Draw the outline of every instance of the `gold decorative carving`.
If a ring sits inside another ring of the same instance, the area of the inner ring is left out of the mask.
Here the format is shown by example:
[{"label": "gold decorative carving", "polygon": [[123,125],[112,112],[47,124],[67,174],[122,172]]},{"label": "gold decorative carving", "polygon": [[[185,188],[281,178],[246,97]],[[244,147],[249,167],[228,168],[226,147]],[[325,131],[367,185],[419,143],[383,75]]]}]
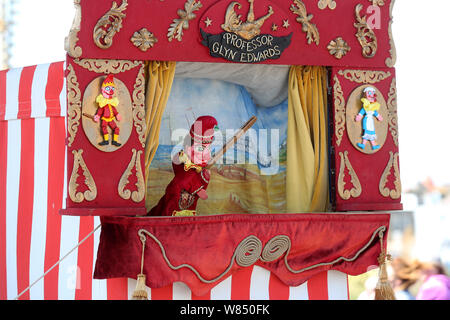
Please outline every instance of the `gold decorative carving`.
[{"label": "gold decorative carving", "polygon": [[167,36],[169,41],[172,41],[175,37],[178,41],[182,41],[183,29],[186,30],[189,28],[189,21],[195,19],[196,15],[192,12],[199,10],[202,6],[201,1],[191,0],[187,0],[184,6],[185,10],[179,9],[177,12],[179,19],[174,19],[168,30]]},{"label": "gold decorative carving", "polygon": [[384,0],[369,0],[372,4],[372,5],[376,6],[380,6],[380,7],[385,5],[385,4]]},{"label": "gold decorative carving", "polygon": [[[342,199],[347,200],[351,197],[356,198],[361,195],[362,189],[360,182],[348,158],[348,151],[343,151],[345,153],[339,152],[340,160],[340,169],[338,179],[338,193]],[[351,181],[353,185],[353,188],[349,190],[345,190],[345,186],[346,182],[344,181],[345,175],[345,167],[348,170],[351,177]]]},{"label": "gold decorative carving", "polygon": [[93,59],[75,59],[74,62],[78,65],[88,70],[96,73],[107,74],[116,74],[128,71],[140,65],[143,65],[141,61],[117,60]]},{"label": "gold decorative carving", "polygon": [[346,120],[345,113],[345,109],[346,105],[345,100],[340,82],[337,76],[335,74],[334,79],[334,84],[333,88],[334,94],[334,104],[335,108],[334,112],[335,123],[335,127],[336,145],[340,146],[345,129]]},{"label": "gold decorative carving", "polygon": [[310,22],[314,15],[307,13],[306,7],[303,2],[304,1],[298,0],[294,0],[294,4],[291,5],[290,10],[295,14],[299,16],[295,20],[301,24],[302,24],[302,31],[307,33],[308,44],[311,44],[311,42],[315,42],[319,46],[320,40],[320,35],[318,29],[316,25]]},{"label": "gold decorative carving", "polygon": [[[391,150],[390,153],[390,158],[388,163],[381,177],[379,184],[379,190],[381,194],[385,197],[390,197],[393,199],[399,199],[401,195],[401,186],[399,169],[398,160],[399,154],[397,153],[394,154]],[[394,170],[394,175],[395,179],[394,184],[395,189],[390,190],[386,186],[388,177],[391,172],[393,166]]]},{"label": "gold decorative carving", "polygon": [[111,9],[100,18],[94,28],[93,34],[93,38],[94,42],[98,47],[102,49],[106,49],[110,48],[113,42],[113,38],[117,32],[121,31],[122,25],[122,21],[126,16],[123,12],[125,11],[128,5],[127,0],[122,0],[122,4],[119,8],[115,1],[113,1]]},{"label": "gold decorative carving", "polygon": [[390,7],[390,19],[388,29],[390,48],[389,53],[390,51],[390,57],[389,57],[385,60],[386,66],[390,68],[394,67],[395,64],[397,59],[395,41],[394,43],[392,30],[393,16],[393,8],[395,1],[396,0],[391,0]]},{"label": "gold decorative carving", "polygon": [[[145,183],[142,171],[140,157],[143,152],[142,150],[136,151],[136,149],[132,149],[133,154],[131,160],[128,165],[125,171],[120,179],[118,186],[118,192],[121,198],[128,200],[131,198],[136,203],[140,202],[144,199],[145,193]],[[135,184],[138,190],[132,192],[128,189],[124,189],[129,182],[128,179],[132,173],[133,168],[135,168],[137,181]]]},{"label": "gold decorative carving", "polygon": [[[381,150],[387,139],[388,131],[388,117],[387,104],[381,91],[372,84],[364,84],[354,89],[347,99],[346,112],[346,128],[348,137],[352,145],[359,151],[365,154],[372,154]],[[376,141],[380,148],[374,149],[368,146],[363,149],[357,146],[361,141],[363,133],[362,121],[356,122],[355,118],[359,113],[364,104],[360,101],[364,95],[363,90],[370,86],[376,90],[377,97],[377,101],[380,105],[378,112],[382,117],[383,121],[374,118],[374,123],[376,134]]]},{"label": "gold decorative carving", "polygon": [[396,80],[397,79],[393,78],[391,83],[390,88],[388,95],[387,107],[388,111],[389,127],[394,143],[398,148],[398,128],[397,105],[397,99],[396,84]]},{"label": "gold decorative carving", "polygon": [[377,38],[373,30],[369,26],[366,20],[366,16],[361,17],[360,12],[363,7],[363,4],[358,4],[355,9],[355,14],[357,22],[353,24],[357,29],[356,37],[361,45],[362,49],[362,55],[366,58],[373,58],[377,51]]},{"label": "gold decorative carving", "polygon": [[76,75],[73,66],[70,64],[67,66],[68,74],[66,78],[67,84],[67,93],[68,109],[67,113],[68,131],[68,146],[71,147],[77,133],[80,122],[81,116],[81,93]]},{"label": "gold decorative carving", "polygon": [[347,54],[347,52],[351,50],[351,49],[347,43],[347,42],[342,39],[342,37],[339,37],[334,40],[331,41],[327,47],[327,50],[328,48],[330,54],[334,56],[335,58],[340,59]]},{"label": "gold decorative carving", "polygon": [[238,6],[239,10],[242,7],[241,4],[236,1],[231,2],[228,7],[226,12],[224,25],[223,23],[220,27],[225,31],[234,33],[238,35],[247,40],[249,40],[260,34],[260,29],[266,20],[274,13],[273,8],[269,5],[268,13],[256,20],[254,14],[254,0],[249,0],[250,6],[246,21],[244,22],[240,20],[241,16],[236,14],[233,7]]},{"label": "gold decorative carving", "polygon": [[[79,203],[85,200],[88,201],[92,201],[96,198],[97,194],[97,188],[94,180],[90,172],[87,167],[82,155],[83,151],[82,149],[78,150],[73,150],[72,152],[74,156],[74,163],[73,168],[69,182],[68,191],[70,198],[73,202]],[[83,192],[77,192],[78,188],[77,178],[79,177],[78,171],[81,166],[85,178],[84,182],[89,189]]]},{"label": "gold decorative carving", "polygon": [[152,32],[148,31],[145,27],[140,30],[135,32],[131,38],[132,39],[130,39],[134,46],[135,46],[139,49],[144,52],[148,50],[149,48],[153,47],[156,42],[158,41],[156,37],[154,36]]},{"label": "gold decorative carving", "polygon": [[334,10],[336,7],[337,6],[335,1],[333,0],[319,0],[318,3],[318,8],[322,10],[327,8],[327,7],[331,9],[332,10]]},{"label": "gold decorative carving", "polygon": [[352,82],[367,84],[374,84],[384,80],[391,76],[391,72],[364,70],[355,70],[347,69],[345,70],[339,70],[339,75],[341,75],[348,80]]},{"label": "gold decorative carving", "polygon": [[142,64],[137,76],[132,95],[132,107],[133,117],[135,129],[138,135],[139,140],[143,148],[145,148],[146,138],[146,133],[145,110],[145,66],[146,65]]},{"label": "gold decorative carving", "polygon": [[65,39],[65,43],[64,44],[65,50],[71,57],[76,58],[80,57],[82,55],[82,51],[81,47],[76,45],[79,39],[78,36],[78,32],[80,31],[81,21],[81,9],[80,0],[74,0],[75,11],[75,15],[69,34]]}]

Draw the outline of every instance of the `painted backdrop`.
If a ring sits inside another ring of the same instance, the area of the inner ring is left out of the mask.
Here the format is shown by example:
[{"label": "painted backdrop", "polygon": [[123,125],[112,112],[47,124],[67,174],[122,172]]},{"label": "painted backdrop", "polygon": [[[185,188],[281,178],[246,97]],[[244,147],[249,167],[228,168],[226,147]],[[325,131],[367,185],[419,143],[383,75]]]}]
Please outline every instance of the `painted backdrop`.
[{"label": "painted backdrop", "polygon": [[219,80],[180,78],[175,78],[167,105],[162,119],[158,149],[151,165],[147,186],[148,190],[147,204],[153,208],[164,193],[166,187],[173,177],[171,155],[179,151],[191,125],[197,117],[204,115],[214,116],[218,121],[220,130],[216,134],[216,139],[213,145],[213,153],[219,149],[254,114],[258,119],[254,126],[224,156],[211,170],[211,178],[208,188],[209,200],[198,202],[197,215],[240,213],[284,213],[286,205],[285,188],[286,162],[287,113],[288,103],[287,99],[280,104],[270,107],[257,107],[247,90],[242,86]]}]

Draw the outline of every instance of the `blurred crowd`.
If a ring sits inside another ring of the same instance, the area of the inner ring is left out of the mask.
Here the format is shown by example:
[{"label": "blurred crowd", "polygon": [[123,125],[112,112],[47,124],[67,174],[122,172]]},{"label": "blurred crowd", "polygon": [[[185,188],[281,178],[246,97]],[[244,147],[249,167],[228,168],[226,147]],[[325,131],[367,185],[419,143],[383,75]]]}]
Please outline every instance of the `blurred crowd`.
[{"label": "blurred crowd", "polygon": [[[439,262],[427,262],[416,260],[408,260],[397,256],[392,262],[388,264],[388,276],[397,300],[450,300],[450,278],[442,264]],[[365,289],[357,300],[373,300],[378,279],[378,276],[370,276],[365,283]]]}]

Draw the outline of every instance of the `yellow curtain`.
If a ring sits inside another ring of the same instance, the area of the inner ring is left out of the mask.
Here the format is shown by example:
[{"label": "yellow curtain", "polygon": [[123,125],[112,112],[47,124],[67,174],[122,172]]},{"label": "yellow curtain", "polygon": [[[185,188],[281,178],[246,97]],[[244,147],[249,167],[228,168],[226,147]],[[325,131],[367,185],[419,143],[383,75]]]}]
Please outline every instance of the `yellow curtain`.
[{"label": "yellow curtain", "polygon": [[170,94],[175,72],[176,62],[158,61],[150,61],[148,64],[148,79],[146,89],[146,136],[145,159],[145,170],[146,176],[148,179],[150,166],[159,144],[159,135],[162,116],[166,106],[168,98]]},{"label": "yellow curtain", "polygon": [[328,167],[327,134],[328,130],[327,107],[327,71],[325,67],[313,66],[293,66],[290,68],[289,81],[288,114],[287,155],[286,180],[286,210],[291,213],[310,212],[326,212],[329,204],[328,197]]}]

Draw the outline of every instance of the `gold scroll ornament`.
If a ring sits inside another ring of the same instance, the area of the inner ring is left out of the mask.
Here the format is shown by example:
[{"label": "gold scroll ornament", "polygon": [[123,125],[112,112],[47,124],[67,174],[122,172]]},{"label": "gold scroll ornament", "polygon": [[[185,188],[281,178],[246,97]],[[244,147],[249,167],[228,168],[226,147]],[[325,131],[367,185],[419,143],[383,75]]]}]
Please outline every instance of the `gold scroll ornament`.
[{"label": "gold scroll ornament", "polygon": [[[132,157],[118,184],[118,193],[120,197],[126,200],[132,199],[133,201],[137,203],[141,202],[144,198],[145,194],[145,183],[142,171],[140,157],[143,152],[142,150],[136,151],[136,149],[132,149]],[[132,192],[128,189],[125,189],[130,180],[128,180],[132,173],[133,167],[136,171],[136,175],[137,181],[135,184],[138,190]]]},{"label": "gold scroll ornament", "polygon": [[192,0],[187,0],[184,6],[185,10],[179,9],[177,13],[179,17],[178,19],[174,19],[168,30],[167,36],[170,43],[175,37],[178,41],[182,41],[183,29],[186,30],[189,28],[189,21],[196,18],[196,14],[192,12],[197,11],[202,7],[202,3],[200,1]]},{"label": "gold scroll ornament", "polygon": [[366,58],[373,58],[377,51],[377,38],[373,30],[371,29],[366,20],[366,16],[361,17],[360,12],[363,7],[363,4],[358,4],[355,8],[356,23],[353,24],[357,30],[356,36],[362,48],[362,55]]},{"label": "gold scroll ornament", "polygon": [[374,6],[384,6],[385,4],[384,0],[369,0],[372,4]]},{"label": "gold scroll ornament", "polygon": [[67,93],[68,109],[67,113],[68,133],[68,147],[71,147],[77,133],[80,122],[81,116],[81,89],[80,91],[78,80],[73,67],[70,63],[67,67],[68,73],[66,78],[67,84]]},{"label": "gold scroll ornament", "polygon": [[345,110],[346,104],[345,99],[341,85],[339,79],[335,74],[334,79],[334,84],[333,88],[334,96],[334,104],[335,108],[334,112],[335,124],[335,132],[336,142],[337,146],[340,146],[343,136],[345,130],[346,122]]},{"label": "gold scroll ornament", "polygon": [[366,70],[361,70],[347,69],[345,70],[339,70],[339,75],[342,75],[346,79],[352,82],[366,84],[374,84],[383,81],[391,76],[390,72]]},{"label": "gold scroll ornament", "polygon": [[136,67],[141,65],[142,63],[141,61],[119,60],[94,59],[93,59],[75,59],[74,62],[78,65],[89,71],[101,74],[117,74],[128,71]]},{"label": "gold scroll ornament", "polygon": [[388,29],[389,38],[390,50],[389,49],[390,56],[385,60],[386,66],[392,68],[395,64],[397,59],[396,48],[395,43],[393,39],[392,27],[393,17],[393,8],[395,1],[396,0],[391,0],[389,12],[390,16],[389,24]]},{"label": "gold scroll ornament", "polygon": [[[351,198],[351,197],[356,198],[361,195],[362,189],[360,182],[357,175],[352,166],[348,157],[348,150],[343,152],[339,152],[340,160],[340,167],[338,179],[338,193],[342,199],[347,200]],[[353,188],[349,190],[346,190],[345,187],[346,182],[344,181],[345,175],[345,169],[346,167],[351,177],[351,181],[353,185]]]},{"label": "gold scroll ornament", "polygon": [[295,14],[299,16],[295,20],[301,24],[302,24],[302,31],[307,33],[308,44],[315,42],[318,46],[320,42],[320,35],[318,29],[316,25],[310,22],[314,16],[312,14],[308,14],[306,8],[305,4],[300,0],[294,0],[294,4],[291,5],[290,10]]},{"label": "gold scroll ornament", "polygon": [[[390,197],[393,199],[399,199],[401,195],[401,186],[399,169],[398,160],[399,154],[397,153],[394,154],[391,150],[390,153],[390,158],[386,167],[381,177],[379,184],[379,190],[381,194],[385,197]],[[395,179],[394,184],[395,189],[391,190],[386,187],[387,181],[392,169],[393,167],[395,171],[393,171]]]},{"label": "gold scroll ornament", "polygon": [[69,34],[65,39],[64,48],[69,55],[74,58],[80,57],[82,55],[82,51],[81,47],[76,45],[79,39],[78,36],[78,32],[80,31],[81,21],[81,9],[80,0],[74,0],[75,11],[75,15]]},{"label": "gold scroll ornament", "polygon": [[390,132],[395,145],[398,147],[398,128],[397,105],[397,99],[396,84],[396,80],[397,79],[393,78],[391,83],[390,88],[388,95],[387,107],[388,111],[389,129]]},{"label": "gold scroll ornament", "polygon": [[123,0],[120,8],[114,0],[111,9],[100,18],[94,28],[93,34],[93,38],[94,42],[98,47],[102,49],[106,49],[110,48],[113,42],[113,38],[117,32],[121,31],[122,25],[122,21],[126,16],[123,12],[125,11],[128,5],[127,0]]},{"label": "gold scroll ornament", "polygon": [[[82,149],[78,150],[73,150],[72,152],[74,156],[74,163],[71,175],[69,182],[68,191],[70,198],[73,202],[78,203],[85,201],[92,201],[96,198],[97,194],[97,188],[94,180],[90,172],[87,167],[82,155],[83,151]],[[77,182],[77,178],[79,177],[78,171],[81,166],[85,179],[84,181],[88,189],[82,193],[77,191],[79,186]]]}]

